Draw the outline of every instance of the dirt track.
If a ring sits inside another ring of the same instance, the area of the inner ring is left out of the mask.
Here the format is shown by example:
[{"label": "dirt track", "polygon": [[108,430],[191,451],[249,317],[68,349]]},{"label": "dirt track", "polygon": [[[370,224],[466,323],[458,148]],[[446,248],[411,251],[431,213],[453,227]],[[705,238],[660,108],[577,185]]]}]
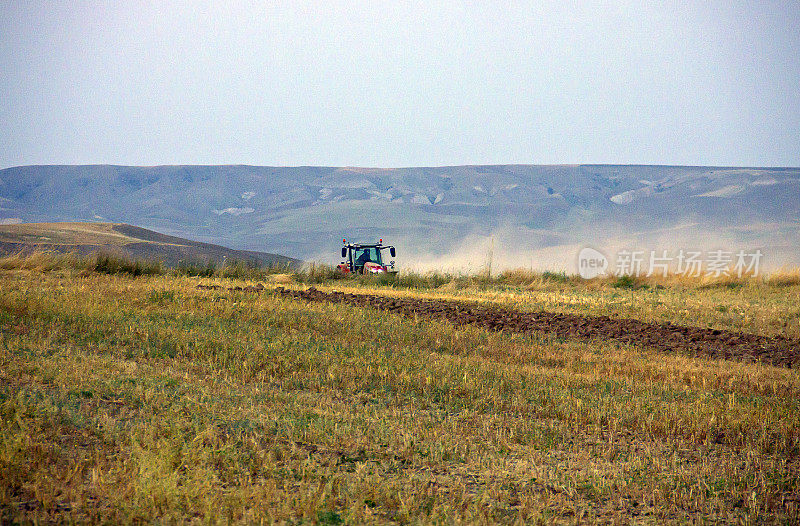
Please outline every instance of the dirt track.
[{"label": "dirt track", "polygon": [[311,288],[303,291],[288,290],[278,287],[276,293],[306,300],[345,303],[406,314],[446,319],[458,324],[472,324],[490,329],[526,333],[533,332],[554,334],[559,337],[585,339],[606,339],[646,346],[665,352],[692,356],[766,363],[791,368],[800,364],[800,340],[778,336],[771,337],[713,329],[674,325],[669,323],[649,323],[633,319],[617,319],[605,316],[592,316],[543,312],[518,312],[475,304],[444,300],[397,298],[364,294],[328,293]]}]

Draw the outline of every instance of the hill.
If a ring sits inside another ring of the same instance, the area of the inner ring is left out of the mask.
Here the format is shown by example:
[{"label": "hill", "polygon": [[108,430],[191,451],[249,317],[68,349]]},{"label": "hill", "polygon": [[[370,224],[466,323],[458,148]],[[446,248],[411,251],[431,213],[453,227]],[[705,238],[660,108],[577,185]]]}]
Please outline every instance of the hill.
[{"label": "hill", "polygon": [[63,252],[74,252],[84,255],[97,252],[109,252],[136,259],[159,260],[172,267],[181,262],[204,262],[243,261],[263,266],[300,264],[299,260],[275,254],[261,252],[236,250],[213,244],[194,241],[164,234],[127,224],[103,223],[28,223],[0,225],[0,254],[26,252],[41,249]]},{"label": "hill", "polygon": [[652,166],[579,165],[544,166],[516,165],[384,169],[340,167],[177,166],[140,167],[95,165],[91,166],[26,166],[0,170],[0,222],[65,221],[101,221],[136,224],[172,235],[249,250],[262,250],[304,259],[320,259],[334,263],[341,239],[365,240],[381,238],[398,246],[398,264],[434,264],[440,267],[482,264],[493,239],[496,265],[562,268],[569,271],[580,246],[637,249],[763,249],[766,264],[800,264],[800,222],[800,168],[743,168]]}]

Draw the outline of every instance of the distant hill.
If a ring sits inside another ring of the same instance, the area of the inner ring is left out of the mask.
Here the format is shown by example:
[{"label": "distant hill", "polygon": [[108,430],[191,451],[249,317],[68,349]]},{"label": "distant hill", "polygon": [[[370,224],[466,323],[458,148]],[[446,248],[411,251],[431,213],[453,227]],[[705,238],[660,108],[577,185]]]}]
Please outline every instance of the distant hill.
[{"label": "distant hill", "polygon": [[766,263],[800,264],[800,168],[738,168],[661,166],[573,165],[546,166],[514,165],[384,169],[341,167],[173,166],[140,167],[95,165],[91,166],[25,166],[0,170],[0,222],[69,221],[98,221],[134,224],[168,234],[227,246],[335,263],[342,237],[355,241],[382,239],[398,247],[398,265],[431,262],[443,267],[483,264],[491,251],[496,266],[568,267],[583,244],[600,248],[665,249],[762,248]]},{"label": "distant hill", "polygon": [[159,260],[171,267],[180,263],[242,261],[262,266],[283,265],[293,266],[302,262],[295,259],[269,253],[235,250],[217,245],[175,237],[127,224],[103,223],[33,223],[0,225],[0,254],[46,250],[61,252],[73,252],[83,255],[99,252],[111,253],[135,259]]}]

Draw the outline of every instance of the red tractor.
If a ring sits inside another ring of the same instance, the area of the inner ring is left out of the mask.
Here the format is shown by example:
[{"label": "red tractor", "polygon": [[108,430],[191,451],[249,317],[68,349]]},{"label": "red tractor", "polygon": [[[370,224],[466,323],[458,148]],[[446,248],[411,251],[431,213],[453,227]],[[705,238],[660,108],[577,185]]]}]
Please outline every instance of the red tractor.
[{"label": "red tractor", "polygon": [[389,249],[390,258],[395,258],[396,252],[394,246],[383,245],[381,238],[378,243],[349,243],[343,238],[343,246],[341,250],[341,255],[344,260],[337,266],[337,270],[344,274],[358,273],[363,274],[396,274],[395,265],[395,261],[391,260],[387,265],[383,262],[382,251]]}]

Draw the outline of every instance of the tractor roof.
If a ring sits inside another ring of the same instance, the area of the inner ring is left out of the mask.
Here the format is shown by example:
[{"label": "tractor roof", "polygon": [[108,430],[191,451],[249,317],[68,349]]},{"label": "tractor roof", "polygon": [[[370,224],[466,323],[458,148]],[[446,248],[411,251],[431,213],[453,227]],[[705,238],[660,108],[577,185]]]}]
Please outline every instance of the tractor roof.
[{"label": "tractor roof", "polygon": [[345,246],[353,248],[390,248],[390,245],[385,245],[381,243],[345,243]]}]

